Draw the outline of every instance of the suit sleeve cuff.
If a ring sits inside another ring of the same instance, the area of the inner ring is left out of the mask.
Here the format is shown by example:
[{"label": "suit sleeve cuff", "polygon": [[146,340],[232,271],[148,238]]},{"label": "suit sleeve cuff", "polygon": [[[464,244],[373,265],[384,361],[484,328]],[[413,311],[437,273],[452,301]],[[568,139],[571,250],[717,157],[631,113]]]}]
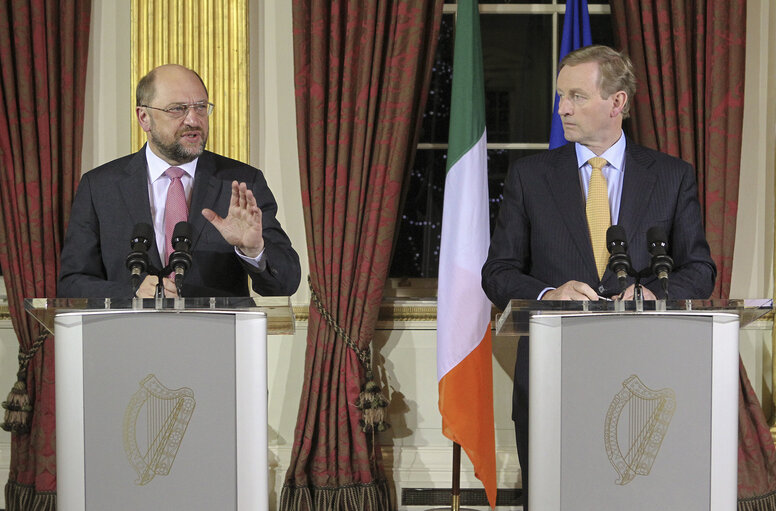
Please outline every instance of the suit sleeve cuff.
[{"label": "suit sleeve cuff", "polygon": [[245,255],[236,247],[234,247],[235,252],[239,258],[246,262],[249,265],[255,268],[260,272],[264,271],[266,268],[266,263],[265,250],[263,249],[257,257],[253,258]]}]

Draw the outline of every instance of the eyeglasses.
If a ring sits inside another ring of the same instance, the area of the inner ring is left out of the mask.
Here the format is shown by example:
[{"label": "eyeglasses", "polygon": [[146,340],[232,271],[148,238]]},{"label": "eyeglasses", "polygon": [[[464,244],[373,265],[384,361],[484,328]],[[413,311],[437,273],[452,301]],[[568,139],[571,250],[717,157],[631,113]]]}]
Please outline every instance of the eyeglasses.
[{"label": "eyeglasses", "polygon": [[182,118],[186,116],[189,110],[192,110],[194,114],[200,117],[211,116],[215,104],[207,102],[198,102],[200,103],[180,104],[176,104],[167,108],[159,108],[146,105],[139,105],[142,107],[162,111],[174,118]]}]

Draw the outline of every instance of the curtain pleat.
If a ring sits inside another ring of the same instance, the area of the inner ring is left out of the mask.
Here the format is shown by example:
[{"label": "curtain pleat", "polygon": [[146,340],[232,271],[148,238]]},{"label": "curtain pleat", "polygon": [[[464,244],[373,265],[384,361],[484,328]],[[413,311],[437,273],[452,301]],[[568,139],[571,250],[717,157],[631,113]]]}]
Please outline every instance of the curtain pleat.
[{"label": "curtain pleat", "polygon": [[402,182],[412,163],[441,22],[442,0],[293,0],[293,16],[296,105],[300,170],[313,302],[310,307],[304,381],[291,460],[281,498],[281,510],[391,510],[391,501],[374,426],[356,404],[369,376],[371,345],[390,261]]},{"label": "curtain pleat", "polygon": [[[0,256],[13,326],[20,343],[20,354],[28,353],[42,329],[24,312],[23,299],[30,297],[55,297],[59,255],[72,199],[80,174],[84,111],[84,98],[91,4],[90,0],[63,2],[40,0],[10,0],[0,6],[0,208]],[[12,433],[10,477],[5,490],[7,510],[56,509],[56,485],[53,340],[49,338],[30,361],[23,379],[33,406],[30,433]]]}]

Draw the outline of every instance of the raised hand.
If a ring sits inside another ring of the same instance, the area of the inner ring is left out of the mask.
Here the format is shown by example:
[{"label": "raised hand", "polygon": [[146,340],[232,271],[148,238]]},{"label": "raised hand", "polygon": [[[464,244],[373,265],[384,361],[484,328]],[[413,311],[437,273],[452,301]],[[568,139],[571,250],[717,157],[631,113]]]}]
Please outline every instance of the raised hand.
[{"label": "raised hand", "polygon": [[229,244],[236,247],[243,255],[250,257],[257,257],[265,247],[262,235],[262,213],[251,190],[248,189],[246,184],[232,181],[232,192],[229,209],[225,219],[210,209],[202,209],[202,215],[211,222]]}]

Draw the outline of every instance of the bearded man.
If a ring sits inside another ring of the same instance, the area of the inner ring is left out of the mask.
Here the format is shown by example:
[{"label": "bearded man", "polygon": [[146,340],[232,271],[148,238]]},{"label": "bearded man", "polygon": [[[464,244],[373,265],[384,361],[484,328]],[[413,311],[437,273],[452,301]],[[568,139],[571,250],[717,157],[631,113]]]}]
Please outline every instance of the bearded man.
[{"label": "bearded man", "polygon": [[[191,259],[180,294],[184,296],[248,296],[249,276],[253,291],[263,295],[291,295],[298,289],[301,272],[298,256],[276,217],[277,205],[261,171],[248,165],[205,150],[209,129],[209,117],[214,107],[209,101],[207,88],[197,72],[178,65],[170,64],[155,68],[139,81],[136,91],[136,117],[147,137],[147,142],[140,151],[105,164],[83,175],[76,194],[62,251],[57,293],[58,297],[119,298],[156,296],[159,277],[143,272],[136,290],[131,283],[126,261],[137,225],[145,224],[153,227],[148,254],[148,266],[162,270],[174,250],[171,244],[173,226],[182,220],[190,223]],[[162,278],[165,297],[178,297],[178,289],[171,278]]]}]

